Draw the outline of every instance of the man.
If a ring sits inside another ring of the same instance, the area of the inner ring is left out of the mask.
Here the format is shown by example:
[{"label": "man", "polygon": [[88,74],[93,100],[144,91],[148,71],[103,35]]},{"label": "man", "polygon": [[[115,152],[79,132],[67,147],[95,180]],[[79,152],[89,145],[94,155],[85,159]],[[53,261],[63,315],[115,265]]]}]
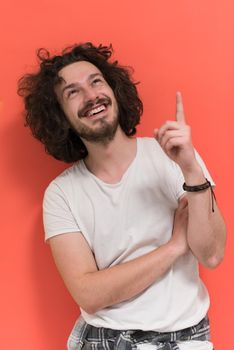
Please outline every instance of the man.
[{"label": "man", "polygon": [[198,262],[209,268],[215,268],[223,258],[225,242],[225,225],[215,201],[212,188],[213,182],[203,162],[193,147],[190,130],[184,115],[181,94],[176,95],[176,120],[167,122],[154,132],[154,138],[133,138],[143,109],[135,84],[131,81],[128,70],[109,60],[111,55],[111,47],[100,46],[96,47],[90,43],[81,45],[77,45],[63,52],[61,56],[50,57],[48,52],[38,51],[41,62],[39,72],[22,78],[19,87],[19,93],[25,97],[26,121],[34,136],[44,143],[47,152],[57,159],[75,163],[54,180],[46,190],[44,200],[44,220],[46,239],[50,245],[56,265],[70,293],[81,309],[81,315],[68,340],[68,349],[117,349],[134,348],[207,350],[214,348],[209,340],[209,324],[207,316],[209,305],[208,292],[199,277]]}]

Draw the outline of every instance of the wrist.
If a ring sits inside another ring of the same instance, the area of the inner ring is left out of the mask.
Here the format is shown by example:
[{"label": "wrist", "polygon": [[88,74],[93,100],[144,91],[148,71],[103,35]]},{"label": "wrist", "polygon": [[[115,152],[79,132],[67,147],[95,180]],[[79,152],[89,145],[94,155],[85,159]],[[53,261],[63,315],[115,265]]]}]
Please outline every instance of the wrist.
[{"label": "wrist", "polygon": [[198,163],[196,161],[191,167],[186,169],[182,169],[186,185],[191,186],[195,186],[205,182],[206,180],[202,169]]},{"label": "wrist", "polygon": [[186,253],[187,249],[187,244],[184,243],[184,242],[180,244],[179,242],[178,242],[172,237],[170,241],[165,244],[167,246],[168,252],[172,258],[174,262],[180,257]]}]

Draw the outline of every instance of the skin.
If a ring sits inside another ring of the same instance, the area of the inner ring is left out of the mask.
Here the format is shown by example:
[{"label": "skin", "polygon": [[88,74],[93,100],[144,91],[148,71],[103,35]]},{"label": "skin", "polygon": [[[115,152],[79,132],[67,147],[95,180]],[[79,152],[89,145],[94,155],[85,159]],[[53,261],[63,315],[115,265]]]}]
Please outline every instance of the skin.
[{"label": "skin", "polygon": [[[187,237],[189,246],[193,253],[202,264],[207,267],[212,268],[216,267],[223,260],[226,237],[226,229],[225,224],[216,202],[214,208],[214,213],[211,209],[211,194],[209,189],[205,191],[192,193],[188,192],[186,196],[188,201],[188,209],[189,213]],[[167,155],[180,166],[184,176],[186,184],[192,186],[202,184],[206,182],[203,172],[195,157],[194,149],[191,136],[191,128],[186,122],[181,93],[177,91],[176,98],[176,121],[168,121],[159,128],[154,130],[155,137]]]},{"label": "skin", "polygon": [[[65,284],[76,302],[82,309],[91,314],[98,310],[127,300],[137,295],[165,274],[177,260],[191,249],[200,262],[211,269],[219,264],[223,256],[225,241],[225,226],[217,205],[215,205],[215,212],[211,213],[210,192],[208,190],[197,193],[189,193],[180,199],[175,215],[171,239],[165,244],[149,253],[127,262],[98,271],[93,254],[86,240],[80,232],[62,234],[52,237],[49,241],[55,262]],[[118,107],[113,93],[108,84],[104,81],[99,85],[89,80],[92,74],[100,73],[96,67],[87,62],[76,62],[62,69],[59,74],[63,79],[63,83],[55,88],[58,99],[69,121],[78,132],[85,129],[96,134],[103,132],[103,125],[113,125],[118,118]],[[127,137],[118,125],[111,139],[107,137],[103,142],[97,142],[83,137],[82,139],[88,150],[88,157],[84,160],[89,170],[96,176],[108,183],[115,183],[119,181],[135,157],[136,153],[136,139]],[[191,137],[190,128],[185,121],[181,96],[178,92],[177,97],[177,104],[176,121],[167,122],[155,131],[155,137],[167,155],[179,165],[185,177],[185,181],[189,186],[204,183],[205,179],[200,167],[195,158]],[[94,119],[82,118],[81,112],[89,102],[95,104],[98,99],[105,97],[112,99],[109,108]],[[79,87],[79,94],[75,90],[70,97],[64,96],[64,91],[69,92],[67,86],[72,84]]]},{"label": "skin", "polygon": [[[85,129],[90,132],[97,134],[102,134],[103,129],[103,125],[112,125],[114,129],[117,121],[116,131],[110,142],[107,137],[100,142],[91,141],[81,137],[88,150],[89,155],[85,160],[86,167],[102,180],[111,183],[118,182],[136,155],[136,140],[125,135],[118,124],[118,106],[113,91],[107,83],[101,76],[97,76],[91,79],[93,74],[101,74],[99,69],[89,62],[81,61],[69,65],[65,67],[58,73],[62,79],[62,83],[56,87],[55,91],[57,95],[58,100],[66,115],[68,120],[78,133]],[[82,118],[80,112],[90,103],[97,105],[96,101],[103,98],[110,98],[111,104],[106,111],[100,114],[95,119]],[[101,79],[101,82],[95,82],[96,78]]]},{"label": "skin", "polygon": [[[99,143],[104,145],[113,139],[113,138],[118,126],[118,106],[114,94],[112,90],[105,80],[100,70],[89,62],[77,62],[64,67],[59,73],[62,83],[56,87],[56,93],[60,103],[69,121],[72,126],[83,140]],[[102,112],[95,115],[89,116],[89,112],[93,109],[102,106],[106,109]]]}]

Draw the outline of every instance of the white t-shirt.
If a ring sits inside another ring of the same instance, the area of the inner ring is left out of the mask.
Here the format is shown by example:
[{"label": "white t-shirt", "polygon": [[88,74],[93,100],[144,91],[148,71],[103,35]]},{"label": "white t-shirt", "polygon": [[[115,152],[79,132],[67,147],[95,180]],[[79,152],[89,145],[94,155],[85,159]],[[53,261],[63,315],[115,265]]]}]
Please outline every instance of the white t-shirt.
[{"label": "white t-shirt", "polygon": [[[81,231],[93,251],[98,268],[103,269],[128,261],[152,251],[170,240],[172,232],[174,212],[178,205],[178,199],[185,192],[182,188],[184,181],[183,175],[178,165],[168,158],[155,139],[151,138],[137,138],[137,155],[123,176],[120,182],[115,184],[107,184],[88,171],[83,160],[77,163],[63,172],[48,187],[45,193],[43,207],[44,211],[45,240],[59,234]],[[189,252],[177,260],[175,264],[158,280],[138,295],[128,300],[98,311],[94,314],[89,314],[81,309],[82,315],[87,323],[97,327],[103,327],[115,329],[132,329],[151,330],[163,332],[179,330],[197,324],[206,315],[209,305],[209,297],[206,289],[199,276],[198,263],[193,253]],[[214,184],[202,160],[196,151],[196,157],[203,169],[205,177]]]}]

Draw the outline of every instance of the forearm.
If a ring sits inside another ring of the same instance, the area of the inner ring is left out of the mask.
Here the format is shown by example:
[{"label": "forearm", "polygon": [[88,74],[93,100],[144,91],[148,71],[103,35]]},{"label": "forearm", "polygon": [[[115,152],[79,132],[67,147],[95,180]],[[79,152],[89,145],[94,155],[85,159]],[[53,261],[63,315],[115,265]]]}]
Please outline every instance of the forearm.
[{"label": "forearm", "polygon": [[[212,210],[212,198],[211,189],[209,188],[200,192],[188,192],[187,194],[189,215],[188,224],[188,243],[191,249],[200,262],[207,267],[212,268],[217,266],[223,258],[226,236],[226,231],[224,221],[214,199],[214,213]],[[184,175],[186,184],[192,186],[201,184],[206,181],[200,166],[195,166],[191,172],[184,172]]]},{"label": "forearm", "polygon": [[[224,221],[216,205],[214,205],[216,211],[212,212],[211,197],[210,188],[200,192],[187,193],[189,215],[187,235],[188,243],[195,256],[206,266],[211,267],[216,267],[223,257],[226,235]],[[189,186],[193,186],[202,184],[206,181],[201,168],[197,161],[191,137],[191,129],[187,123],[184,113],[181,93],[177,92],[176,99],[176,121],[168,121],[158,129],[155,130],[155,136],[162,148],[169,157],[180,166],[185,179],[185,183]]]},{"label": "forearm", "polygon": [[105,269],[95,272],[85,274],[79,282],[79,289],[73,295],[74,298],[83,309],[89,313],[94,313],[98,310],[127,300],[139,294],[152,284],[158,279],[163,276],[178,258],[181,254],[175,245],[170,242],[149,253],[128,262]]}]

